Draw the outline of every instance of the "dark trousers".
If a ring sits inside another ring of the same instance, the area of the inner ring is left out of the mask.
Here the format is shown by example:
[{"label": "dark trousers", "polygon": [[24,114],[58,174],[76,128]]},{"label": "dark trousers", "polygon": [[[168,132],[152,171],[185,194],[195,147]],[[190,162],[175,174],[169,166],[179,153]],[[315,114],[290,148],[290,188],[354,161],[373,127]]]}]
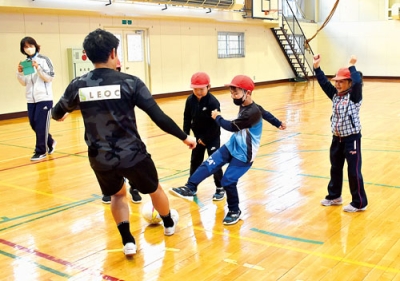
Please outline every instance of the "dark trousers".
[{"label": "dark trousers", "polygon": [[205,160],[190,178],[187,184],[187,187],[194,191],[197,191],[197,187],[204,179],[213,174],[219,169],[226,164],[229,164],[225,172],[221,181],[222,185],[226,191],[228,207],[229,211],[239,211],[239,198],[237,189],[237,185],[239,178],[245,174],[252,166],[253,162],[247,163],[241,161],[233,157],[228,150],[224,144],[223,146],[214,153],[206,160]]},{"label": "dark trousers", "polygon": [[330,174],[331,178],[328,187],[328,194],[325,198],[331,200],[340,197],[342,193],[343,179],[343,172],[344,162],[346,159],[348,166],[348,178],[352,200],[351,205],[356,208],[364,208],[368,203],[361,171],[362,162],[361,151],[361,134],[357,134],[342,138],[334,136],[333,137],[330,149],[330,157],[331,167]]},{"label": "dark trousers", "polygon": [[[203,163],[204,159],[205,152],[207,149],[208,156],[211,156],[220,146],[220,138],[216,138],[215,140],[211,142],[206,144],[206,146],[200,145],[202,144],[197,144],[196,148],[192,150],[190,164],[190,176],[194,173],[199,166]],[[222,169],[219,169],[213,174],[214,180],[216,187],[222,187],[221,182],[222,176],[223,178],[223,173]]]},{"label": "dark trousers", "polygon": [[36,135],[35,153],[42,154],[46,154],[49,146],[52,146],[54,141],[49,131],[51,115],[51,110],[53,103],[52,101],[44,101],[36,103],[28,103],[28,114],[30,125]]}]

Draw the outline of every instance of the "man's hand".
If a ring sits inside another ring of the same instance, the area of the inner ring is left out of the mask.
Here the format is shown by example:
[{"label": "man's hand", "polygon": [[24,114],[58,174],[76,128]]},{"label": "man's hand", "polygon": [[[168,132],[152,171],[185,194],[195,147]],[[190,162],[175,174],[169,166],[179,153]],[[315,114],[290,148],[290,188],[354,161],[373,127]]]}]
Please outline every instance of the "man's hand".
[{"label": "man's hand", "polygon": [[216,119],[217,115],[218,116],[222,114],[216,109],[211,112],[211,117],[214,119]]},{"label": "man's hand", "polygon": [[314,69],[315,69],[319,68],[320,64],[320,62],[321,58],[319,54],[318,54],[314,56],[313,59],[313,65]]},{"label": "man's hand", "polygon": [[186,139],[183,141],[190,149],[194,149],[196,146],[196,139],[193,137],[188,135]]},{"label": "man's hand", "polygon": [[67,112],[66,112],[63,117],[55,121],[62,122],[63,121],[68,117],[69,113]]}]

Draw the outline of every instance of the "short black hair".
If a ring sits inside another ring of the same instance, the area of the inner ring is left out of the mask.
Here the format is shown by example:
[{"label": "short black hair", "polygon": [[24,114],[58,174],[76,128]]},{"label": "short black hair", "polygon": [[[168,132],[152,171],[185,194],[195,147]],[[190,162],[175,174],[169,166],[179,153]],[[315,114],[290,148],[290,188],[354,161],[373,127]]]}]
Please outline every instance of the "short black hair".
[{"label": "short black hair", "polygon": [[113,49],[117,50],[119,44],[119,40],[116,36],[109,32],[101,29],[96,29],[88,34],[85,38],[83,43],[83,47],[88,57],[92,63],[106,63]]},{"label": "short black hair", "polygon": [[36,50],[36,52],[39,52],[40,50],[40,45],[38,45],[35,39],[31,37],[28,36],[23,38],[20,43],[20,51],[23,55],[27,55],[24,50],[26,44],[33,45],[35,46]]}]

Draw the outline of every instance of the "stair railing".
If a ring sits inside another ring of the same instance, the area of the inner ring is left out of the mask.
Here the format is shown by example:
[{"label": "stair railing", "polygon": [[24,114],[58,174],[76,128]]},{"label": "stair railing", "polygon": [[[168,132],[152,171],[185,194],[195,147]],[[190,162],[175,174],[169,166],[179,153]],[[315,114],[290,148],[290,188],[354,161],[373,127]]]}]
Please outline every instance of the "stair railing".
[{"label": "stair railing", "polygon": [[[314,54],[311,48],[306,42],[306,38],[304,33],[299,23],[291,6],[287,0],[283,0],[282,6],[282,24],[286,30],[286,26],[290,32],[288,32],[292,43],[296,51],[299,51],[300,55],[304,58],[304,64],[309,69],[307,69],[309,73],[313,73],[313,69],[312,65],[313,59]],[[285,13],[290,12],[291,13]]]}]

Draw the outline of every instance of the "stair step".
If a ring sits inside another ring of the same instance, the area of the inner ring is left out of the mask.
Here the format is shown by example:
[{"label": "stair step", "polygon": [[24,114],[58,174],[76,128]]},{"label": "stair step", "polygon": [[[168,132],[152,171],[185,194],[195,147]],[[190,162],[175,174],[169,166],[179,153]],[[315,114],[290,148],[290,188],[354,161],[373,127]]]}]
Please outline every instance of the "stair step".
[{"label": "stair step", "polygon": [[[299,47],[297,39],[297,35],[292,32],[287,26],[284,22],[280,28],[271,28],[272,33],[273,31],[274,36],[280,45],[286,57],[288,62],[291,66],[292,71],[295,73],[296,77],[292,81],[307,81],[309,78],[308,74],[309,70],[308,66],[306,65],[307,61],[306,55],[302,53],[302,48]],[[303,33],[303,40],[306,37]],[[302,34],[298,34],[299,37]]]}]

